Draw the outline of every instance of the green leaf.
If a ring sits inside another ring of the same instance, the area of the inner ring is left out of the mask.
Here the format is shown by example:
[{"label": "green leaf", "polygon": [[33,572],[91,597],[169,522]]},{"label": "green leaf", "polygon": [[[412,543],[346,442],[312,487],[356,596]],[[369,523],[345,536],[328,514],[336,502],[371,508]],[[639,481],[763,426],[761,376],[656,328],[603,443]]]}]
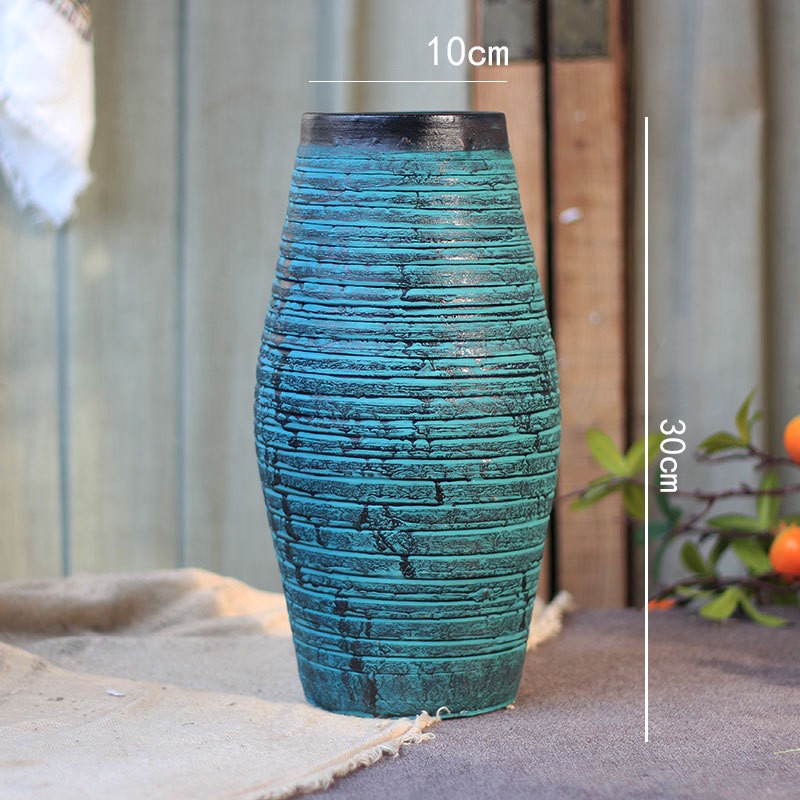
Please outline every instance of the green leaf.
[{"label": "green leaf", "polygon": [[679,586],[675,588],[674,593],[679,596],[686,599],[694,599],[699,600],[712,597],[715,593],[713,590],[703,589],[697,587],[683,586]]},{"label": "green leaf", "polygon": [[736,609],[743,595],[741,589],[737,587],[729,587],[699,609],[699,614],[706,619],[717,621],[721,621],[729,618]]},{"label": "green leaf", "polygon": [[664,536],[661,540],[653,557],[652,564],[652,573],[656,580],[659,578],[663,559],[673,540],[670,536]]},{"label": "green leaf", "polygon": [[586,435],[588,446],[595,461],[603,468],[613,475],[619,477],[627,477],[627,466],[625,458],[606,434],[595,428],[590,428]]},{"label": "green leaf", "polygon": [[721,431],[713,434],[702,441],[698,446],[698,451],[702,454],[709,455],[716,452],[729,449],[740,449],[747,446],[745,441],[728,432]]},{"label": "green leaf", "polygon": [[756,392],[755,387],[747,396],[738,410],[735,418],[736,426],[742,441],[745,444],[749,444],[751,437],[751,423],[749,415],[749,407]]},{"label": "green leaf", "polygon": [[[756,501],[758,520],[762,530],[771,530],[777,525],[780,513],[781,497],[776,494],[763,494],[758,496]],[[779,489],[780,483],[775,472],[769,471],[764,475],[759,488],[764,489]]]},{"label": "green leaf", "polygon": [[623,484],[616,482],[613,477],[606,475],[592,481],[571,504],[571,508],[577,510],[588,508],[610,494],[623,488]]},{"label": "green leaf", "polygon": [[730,546],[742,562],[756,575],[766,573],[772,570],[771,564],[768,556],[761,545],[755,539],[746,539],[742,538],[733,540]]},{"label": "green leaf", "polygon": [[624,485],[623,494],[623,503],[626,514],[633,519],[641,521],[645,520],[645,493],[643,487],[637,483],[628,483]]},{"label": "green leaf", "polygon": [[680,551],[680,556],[683,563],[692,573],[703,575],[710,575],[714,573],[705,562],[696,545],[690,541],[685,541]]},{"label": "green leaf", "polygon": [[674,593],[681,597],[688,598],[703,597],[710,596],[715,593],[710,590],[705,590],[697,587],[684,585],[675,587]]},{"label": "green leaf", "polygon": [[778,616],[769,614],[759,611],[748,597],[743,592],[739,602],[743,611],[752,619],[759,624],[769,627],[781,627],[788,625],[788,620]]},{"label": "green leaf", "polygon": [[625,455],[626,467],[627,475],[634,476],[642,472],[645,464],[645,438],[640,438],[631,445]]},{"label": "green leaf", "polygon": [[[682,509],[678,506],[670,504],[666,494],[662,492],[655,492],[656,504],[666,519],[669,520],[673,527],[676,527],[682,515]],[[656,470],[656,481],[659,486],[661,483],[660,470]]]},{"label": "green leaf", "polygon": [[722,536],[719,536],[712,546],[708,557],[711,564],[716,566],[720,558],[730,545],[730,540]]},{"label": "green leaf", "polygon": [[659,432],[657,433],[649,433],[647,439],[647,464],[651,463],[658,455],[660,451],[660,447],[662,443],[667,437]]},{"label": "green leaf", "polygon": [[[648,529],[648,533],[650,541],[660,539],[668,534],[674,528],[669,522],[661,520],[654,520],[649,523]],[[639,524],[634,531],[634,539],[637,544],[643,544],[645,528],[644,524]]]},{"label": "green leaf", "polygon": [[647,464],[651,463],[654,458],[658,455],[661,442],[667,437],[660,433],[649,433],[647,438],[643,437],[634,442],[628,450],[625,456],[627,475],[631,477],[636,477],[642,472],[645,466],[645,458]]},{"label": "green leaf", "polygon": [[709,518],[706,522],[707,525],[718,530],[757,533],[765,532],[766,528],[755,518],[747,515],[735,513],[729,513]]},{"label": "green leaf", "polygon": [[800,606],[800,593],[773,592],[769,598],[769,603],[777,605],[791,606],[795,607]]}]

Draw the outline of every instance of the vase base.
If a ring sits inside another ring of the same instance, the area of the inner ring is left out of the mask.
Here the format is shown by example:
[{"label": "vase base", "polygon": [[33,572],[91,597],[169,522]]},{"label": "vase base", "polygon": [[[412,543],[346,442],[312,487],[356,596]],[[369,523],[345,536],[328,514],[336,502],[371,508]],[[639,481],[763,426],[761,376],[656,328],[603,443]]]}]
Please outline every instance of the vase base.
[{"label": "vase base", "polygon": [[449,709],[442,716],[451,717],[473,716],[502,709],[514,702],[521,676],[525,655],[525,647],[503,653],[451,659],[392,659],[388,669],[382,669],[378,659],[365,659],[355,664],[360,670],[325,666],[297,654],[300,677],[307,700],[313,705],[331,712],[364,717],[413,717],[424,711],[434,714],[441,708]]}]

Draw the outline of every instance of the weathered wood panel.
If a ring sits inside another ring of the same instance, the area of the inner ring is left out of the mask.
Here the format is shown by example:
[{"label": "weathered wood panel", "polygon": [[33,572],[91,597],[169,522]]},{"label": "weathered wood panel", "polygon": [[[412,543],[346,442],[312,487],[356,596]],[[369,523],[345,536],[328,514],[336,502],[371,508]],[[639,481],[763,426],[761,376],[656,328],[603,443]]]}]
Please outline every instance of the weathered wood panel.
[{"label": "weathered wood panel", "polygon": [[[625,234],[624,211],[625,183],[625,79],[619,2],[609,2],[609,57],[570,59],[554,56],[551,61],[551,122],[553,250],[552,297],[562,396],[562,442],[559,495],[583,486],[600,472],[587,451],[586,430],[599,426],[621,447],[625,439]],[[582,606],[621,606],[627,600],[626,533],[620,502],[610,499],[590,509],[575,513],[564,502],[558,507],[557,562],[558,585],[571,591]],[[550,3],[550,15],[559,14],[559,3]]]},{"label": "weathered wood panel", "polygon": [[[471,23],[469,0],[405,0],[401,3],[391,0],[372,0],[358,4],[357,26],[349,45],[355,52],[352,78],[362,80],[421,81],[468,80],[470,68],[466,60],[460,66],[452,66],[446,58],[447,41],[456,34],[469,43]],[[469,108],[469,84],[449,83],[373,83],[356,85],[350,98],[351,108],[342,110],[365,112],[435,110],[465,110]],[[439,67],[433,65],[433,49],[427,45],[435,35],[439,35]]]},{"label": "weathered wood panel", "polygon": [[[650,430],[656,430],[661,420],[685,420],[687,452],[678,465],[679,488],[712,490],[734,486],[749,478],[738,462],[709,466],[694,462],[690,455],[700,441],[715,430],[731,429],[736,408],[753,387],[763,387],[755,402],[764,403],[765,356],[776,344],[765,339],[764,285],[767,250],[764,223],[764,112],[762,56],[760,33],[760,4],[755,0],[708,0],[702,3],[664,3],[649,1],[634,5],[634,39],[637,43],[635,78],[637,158],[635,180],[637,219],[634,230],[641,237],[643,180],[641,150],[644,115],[649,116],[650,144]],[[642,240],[638,238],[633,246],[636,310],[632,351],[635,361],[633,431],[643,428],[643,269]],[[664,561],[663,579],[669,581],[683,572],[675,546]],[[795,373],[785,349],[773,364],[774,375]],[[775,286],[775,295],[786,294],[769,316],[792,304],[790,285]],[[783,220],[797,217],[797,205]]]},{"label": "weathered wood panel", "polygon": [[27,216],[14,207],[9,191],[3,186],[0,195],[0,579],[59,575],[62,567],[60,483],[58,433],[59,398],[58,389],[58,303],[55,244],[55,235],[47,229],[37,229]]},{"label": "weathered wood panel", "polygon": [[128,570],[174,565],[178,546],[177,514],[176,343],[176,284],[175,265],[178,1],[154,0],[134,3],[116,0],[94,5],[97,125],[92,167],[97,179],[80,202],[80,215],[70,226],[68,236],[68,386],[71,564],[74,570]]},{"label": "weathered wood panel", "polygon": [[314,2],[265,3],[260,0],[242,0],[230,8],[218,3],[189,3],[186,34],[188,50],[187,77],[185,224],[185,378],[186,562],[239,577],[257,586],[278,589],[279,579],[268,528],[255,457],[252,413],[258,350],[277,257],[302,112],[313,108],[314,89],[306,82],[314,76]]},{"label": "weathered wood panel", "polygon": [[[800,72],[800,4],[791,0],[778,0],[763,5],[767,46],[765,62],[767,94],[765,100],[771,122],[766,130],[767,158],[766,169],[767,237],[770,244],[767,253],[767,308],[766,321],[768,335],[765,362],[772,444],[777,452],[782,452],[782,431],[787,421],[800,413],[800,382],[797,378],[797,367],[800,363],[800,228],[797,221],[800,214],[800,110],[798,98],[797,76]],[[796,470],[786,470],[786,479],[796,480]],[[800,510],[800,502],[795,501],[792,511]]]}]

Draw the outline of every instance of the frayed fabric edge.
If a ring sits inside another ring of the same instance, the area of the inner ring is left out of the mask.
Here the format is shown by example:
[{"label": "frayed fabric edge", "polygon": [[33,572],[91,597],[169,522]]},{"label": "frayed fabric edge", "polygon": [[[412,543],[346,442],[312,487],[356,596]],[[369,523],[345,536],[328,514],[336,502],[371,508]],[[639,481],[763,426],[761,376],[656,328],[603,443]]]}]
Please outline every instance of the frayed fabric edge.
[{"label": "frayed fabric edge", "polygon": [[[47,212],[32,197],[27,187],[19,175],[15,161],[9,156],[6,150],[0,148],[0,168],[18,208],[23,211],[29,210],[34,222],[39,225],[50,225],[55,229],[59,229],[68,221],[77,214],[77,207],[73,199],[71,206],[66,212],[57,214]],[[75,199],[93,182],[93,174],[70,165],[74,170],[76,190],[74,194]]]},{"label": "frayed fabric edge", "polygon": [[52,213],[42,208],[36,201],[21,175],[17,164],[0,141],[0,168],[20,209],[31,209],[38,224],[49,223],[58,229],[76,213],[75,199],[90,185],[94,177],[71,147],[49,128],[12,95],[4,84],[0,83],[0,113],[4,113],[9,120],[24,131],[42,146],[49,148],[61,161],[61,166],[72,174],[73,182],[72,197],[69,209],[64,210],[60,213]]},{"label": "frayed fabric edge", "polygon": [[[435,734],[425,731],[429,727],[442,720],[441,714],[449,711],[444,707],[437,710],[435,717],[424,711],[416,717],[410,727],[386,741],[371,746],[342,762],[319,770],[293,784],[275,788],[260,794],[253,794],[252,800],[284,800],[299,794],[306,794],[330,788],[336,780],[349,774],[360,768],[372,765],[385,756],[398,757],[403,746],[417,744],[435,738]],[[248,797],[245,792],[239,796]]]},{"label": "frayed fabric edge", "polygon": [[564,616],[572,612],[578,607],[574,598],[568,591],[562,590],[546,605],[535,604],[529,632],[529,636],[526,649],[530,651],[547,641],[557,636],[562,630]]}]

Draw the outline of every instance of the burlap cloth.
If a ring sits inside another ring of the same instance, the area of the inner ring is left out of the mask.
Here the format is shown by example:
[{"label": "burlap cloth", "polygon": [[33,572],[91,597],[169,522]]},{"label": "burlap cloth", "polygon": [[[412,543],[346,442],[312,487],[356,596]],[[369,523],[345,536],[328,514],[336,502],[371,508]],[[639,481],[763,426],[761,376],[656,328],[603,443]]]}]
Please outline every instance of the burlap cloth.
[{"label": "burlap cloth", "polygon": [[[124,575],[76,575],[66,579],[0,583],[0,798],[4,800],[113,798],[117,800],[233,798],[247,800],[284,797],[329,786],[333,779],[432,736],[424,730],[435,720],[425,712],[413,720],[375,720],[332,714],[306,704],[298,679],[283,595],[261,592],[235,580],[194,569]],[[539,633],[531,643],[557,633],[568,599],[560,598],[539,621]]]}]

